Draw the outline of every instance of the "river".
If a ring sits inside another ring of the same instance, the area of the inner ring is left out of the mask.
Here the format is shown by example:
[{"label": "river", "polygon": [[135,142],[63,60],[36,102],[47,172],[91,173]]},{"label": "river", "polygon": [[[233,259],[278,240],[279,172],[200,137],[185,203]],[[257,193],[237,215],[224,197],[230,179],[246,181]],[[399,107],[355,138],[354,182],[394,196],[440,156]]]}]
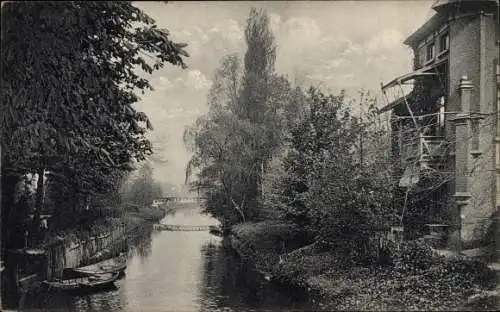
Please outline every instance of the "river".
[{"label": "river", "polygon": [[[26,300],[23,311],[121,311],[125,312],[140,311],[282,311],[312,310],[312,307],[304,297],[283,289],[266,281],[247,266],[243,265],[232,252],[222,245],[221,238],[214,236],[207,232],[162,231],[145,233],[130,249],[125,277],[116,282],[116,289],[84,296],[75,296],[48,294],[42,294]],[[217,221],[200,213],[198,206],[180,208],[164,218],[161,223],[185,225],[206,225],[217,224]]]}]

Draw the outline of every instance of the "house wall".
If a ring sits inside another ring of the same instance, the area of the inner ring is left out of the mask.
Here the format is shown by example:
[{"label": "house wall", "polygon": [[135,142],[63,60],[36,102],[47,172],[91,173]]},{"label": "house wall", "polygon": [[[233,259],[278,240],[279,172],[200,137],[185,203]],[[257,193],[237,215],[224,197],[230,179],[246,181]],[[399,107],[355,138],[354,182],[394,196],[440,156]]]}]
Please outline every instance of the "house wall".
[{"label": "house wall", "polygon": [[[414,69],[421,68],[425,64],[426,43],[435,38],[435,46],[438,47],[439,34],[447,30],[449,34],[449,53],[443,53],[444,57],[448,57],[447,76],[447,92],[446,111],[450,113],[446,115],[445,126],[446,139],[451,143],[449,161],[445,167],[445,171],[449,172],[451,177],[455,176],[456,170],[466,167],[467,192],[470,196],[466,205],[461,206],[460,210],[454,208],[450,201],[450,209],[456,213],[454,218],[460,226],[460,237],[464,247],[472,246],[484,238],[490,224],[498,202],[497,180],[495,171],[497,154],[495,143],[498,121],[497,102],[497,86],[495,69],[499,59],[498,37],[498,17],[494,11],[483,13],[476,7],[469,7],[460,12],[455,12],[451,6],[449,11],[442,10],[437,14],[449,14],[448,18],[443,18],[428,31],[428,35],[419,43],[411,43],[414,54]],[[455,136],[454,112],[468,113],[473,112],[480,113],[483,118],[479,120],[468,119],[466,129],[467,135]],[[461,93],[458,89],[461,79],[465,75],[472,85],[470,106],[462,107]],[[455,157],[456,148],[455,142],[467,142],[466,157]],[[448,187],[449,196],[455,194],[455,182],[453,178]],[[433,82],[424,88],[428,91],[437,87],[437,83]],[[415,103],[413,108],[416,113],[423,103]]]},{"label": "house wall", "polygon": [[[498,56],[498,49],[495,45],[495,36],[496,26],[494,17],[468,13],[464,16],[458,16],[450,23],[449,90],[449,111],[455,111],[469,113],[470,107],[461,107],[460,96],[458,89],[461,77],[466,76],[472,82],[473,88],[471,96],[471,109],[487,115],[479,122],[477,140],[478,144],[474,143],[474,135],[471,125],[473,121],[469,120],[469,136],[465,138],[454,138],[453,123],[446,123],[450,134],[449,140],[453,142],[457,140],[468,140],[468,156],[463,160],[467,162],[468,182],[468,187],[471,197],[467,205],[463,206],[461,210],[461,239],[466,246],[480,240],[486,231],[495,208],[495,184],[494,165],[495,157],[494,140],[497,118],[494,114],[494,92],[495,88],[494,71],[494,64]],[[470,153],[478,149],[480,153],[477,157]],[[456,166],[462,166],[458,162]]]},{"label": "house wall", "polygon": [[476,148],[482,153],[477,159],[473,160],[472,167],[473,168],[471,186],[471,192],[475,195],[472,202],[471,213],[471,223],[470,227],[473,233],[477,231],[477,235],[483,235],[492,223],[492,216],[495,211],[496,181],[495,176],[495,164],[496,154],[495,145],[496,125],[498,122],[498,115],[496,115],[496,98],[495,65],[499,56],[499,52],[498,47],[495,42],[498,19],[493,14],[480,16],[479,20],[481,32],[479,52],[480,56],[480,84],[478,88],[479,97],[480,101],[478,106],[481,113],[485,114],[484,119],[480,121],[478,126],[479,138],[477,147],[472,146],[473,149]]}]

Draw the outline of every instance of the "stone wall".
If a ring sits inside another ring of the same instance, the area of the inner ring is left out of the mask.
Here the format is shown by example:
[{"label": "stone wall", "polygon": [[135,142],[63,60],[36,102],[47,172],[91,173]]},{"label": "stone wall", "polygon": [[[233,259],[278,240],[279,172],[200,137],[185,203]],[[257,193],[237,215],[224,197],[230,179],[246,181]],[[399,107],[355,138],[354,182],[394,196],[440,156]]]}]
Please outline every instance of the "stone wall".
[{"label": "stone wall", "polygon": [[88,241],[63,240],[53,244],[46,248],[46,259],[47,263],[46,268],[46,278],[51,279],[55,277],[60,277],[65,268],[73,268],[87,264],[90,260],[104,250],[111,250],[116,249],[117,251],[123,249],[125,244],[126,230],[124,226],[119,226],[107,232],[104,232],[97,236],[91,237]]}]

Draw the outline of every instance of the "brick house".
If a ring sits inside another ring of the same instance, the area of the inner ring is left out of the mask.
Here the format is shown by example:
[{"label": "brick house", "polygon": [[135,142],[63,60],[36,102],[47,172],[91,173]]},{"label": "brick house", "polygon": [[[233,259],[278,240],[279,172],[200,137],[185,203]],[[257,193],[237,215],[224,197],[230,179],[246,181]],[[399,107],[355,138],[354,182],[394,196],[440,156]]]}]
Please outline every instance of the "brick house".
[{"label": "brick house", "polygon": [[[432,6],[435,14],[403,42],[414,51],[414,67],[412,72],[396,78],[386,84],[382,84],[382,91],[386,95],[387,105],[379,109],[380,113],[391,113],[392,153],[399,182],[399,196],[395,196],[397,205],[409,210],[412,202],[415,210],[422,209],[426,201],[423,220],[415,232],[424,235],[426,229],[437,228],[446,229],[443,241],[448,247],[475,248],[488,237],[494,215],[498,213],[500,202],[500,157],[499,94],[499,0],[438,0]],[[403,219],[405,233],[418,218],[407,220]],[[391,103],[388,94],[395,91],[400,92]],[[405,84],[413,85],[412,91],[405,94]]]}]

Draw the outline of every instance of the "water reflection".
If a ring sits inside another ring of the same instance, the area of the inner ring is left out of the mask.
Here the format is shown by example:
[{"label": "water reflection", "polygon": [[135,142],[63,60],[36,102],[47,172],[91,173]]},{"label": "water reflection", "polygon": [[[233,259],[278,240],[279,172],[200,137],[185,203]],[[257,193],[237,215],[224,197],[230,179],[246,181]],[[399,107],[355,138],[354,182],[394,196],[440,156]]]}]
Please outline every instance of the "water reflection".
[{"label": "water reflection", "polygon": [[[307,303],[300,304],[287,293],[280,292],[272,285],[266,283],[247,266],[238,261],[232,252],[222,246],[220,238],[211,235],[207,232],[158,232],[146,231],[142,237],[134,243],[124,278],[116,282],[117,289],[106,292],[77,297],[52,294],[42,294],[37,297],[26,299],[26,311],[146,311],[255,311],[259,310],[282,311],[294,309],[311,310]],[[205,217],[196,210],[182,211],[168,217],[162,222],[171,224],[181,221],[185,224],[198,225]]]},{"label": "water reflection", "polygon": [[202,214],[198,206],[194,204],[189,205],[185,205],[181,208],[175,211],[170,215],[166,218],[161,221],[162,224],[185,225],[207,226],[210,225],[219,225],[220,223],[219,221],[205,214]]},{"label": "water reflection", "polygon": [[255,272],[251,266],[240,261],[234,252],[221,244],[207,244],[202,249],[204,264],[204,272],[200,289],[200,299],[203,303],[201,311],[263,311],[311,310],[312,306],[308,303],[304,293],[290,291],[264,280],[262,276]]},{"label": "water reflection", "polygon": [[145,229],[143,235],[138,237],[132,238],[130,239],[129,244],[130,245],[129,256],[130,257],[138,256],[143,263],[149,257],[152,251],[152,245],[153,235],[157,236],[156,235],[160,233],[154,232],[152,228],[149,229]]}]

